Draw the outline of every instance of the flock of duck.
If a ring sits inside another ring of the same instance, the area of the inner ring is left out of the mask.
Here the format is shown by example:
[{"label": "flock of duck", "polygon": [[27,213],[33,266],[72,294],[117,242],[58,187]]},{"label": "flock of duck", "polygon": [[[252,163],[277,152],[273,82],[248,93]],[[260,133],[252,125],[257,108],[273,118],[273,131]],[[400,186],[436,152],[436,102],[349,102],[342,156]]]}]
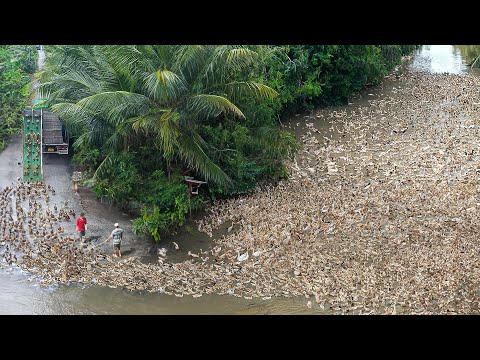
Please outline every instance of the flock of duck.
[{"label": "flock of duck", "polygon": [[223,237],[214,239],[208,249],[196,254],[188,251],[188,260],[175,263],[168,261],[168,251],[178,251],[179,246],[159,251],[157,264],[146,264],[133,257],[114,259],[91,246],[81,247],[75,234],[65,230],[75,228],[73,224],[65,225],[73,214],[67,203],[55,203],[54,189],[44,183],[27,184],[20,181],[0,191],[0,250],[3,266],[17,265],[27,271],[40,276],[44,284],[69,281],[184,296],[200,297],[204,294],[226,294],[250,299],[256,296],[266,300],[276,296],[305,296],[306,306],[337,314],[410,314],[479,313],[480,266],[477,261],[480,249],[477,233],[480,223],[478,219],[480,181],[480,79],[472,76],[407,72],[385,88],[376,88],[383,96],[364,95],[371,100],[361,105],[350,105],[341,110],[324,109],[296,120],[291,127],[302,130],[303,149],[288,165],[290,178],[275,185],[261,186],[251,195],[212,204],[208,209],[208,215],[198,222],[198,229],[210,235],[223,224],[228,229]]}]

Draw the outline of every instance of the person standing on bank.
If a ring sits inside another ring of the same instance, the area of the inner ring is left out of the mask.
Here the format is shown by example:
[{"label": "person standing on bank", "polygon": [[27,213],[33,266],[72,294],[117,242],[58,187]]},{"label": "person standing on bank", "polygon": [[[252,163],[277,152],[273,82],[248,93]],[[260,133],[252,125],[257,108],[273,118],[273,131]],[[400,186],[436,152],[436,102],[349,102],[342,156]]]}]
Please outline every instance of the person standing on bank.
[{"label": "person standing on bank", "polygon": [[76,227],[80,237],[80,244],[83,245],[85,239],[85,235],[87,227],[87,220],[84,213],[82,212],[77,220]]},{"label": "person standing on bank", "polygon": [[115,223],[114,226],[115,228],[107,239],[97,245],[98,246],[99,246],[111,239],[113,239],[113,257],[121,257],[121,253],[120,249],[121,245],[121,241],[123,237],[123,230],[119,227],[119,223]]}]

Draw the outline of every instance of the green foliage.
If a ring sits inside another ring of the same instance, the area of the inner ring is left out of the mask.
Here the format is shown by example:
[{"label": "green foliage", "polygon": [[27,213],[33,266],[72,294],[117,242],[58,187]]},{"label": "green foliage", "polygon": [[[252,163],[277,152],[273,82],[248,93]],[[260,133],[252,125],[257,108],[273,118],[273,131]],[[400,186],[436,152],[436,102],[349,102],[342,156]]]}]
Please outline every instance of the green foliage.
[{"label": "green foliage", "polygon": [[149,235],[153,237],[157,242],[160,241],[160,235],[159,231],[166,228],[168,225],[168,216],[160,212],[160,207],[154,206],[152,211],[147,210],[147,207],[144,207],[141,216],[133,220],[132,225],[133,232],[137,235]]},{"label": "green foliage", "polygon": [[[157,170],[147,179],[138,198],[146,204],[143,208],[141,216],[137,218],[133,221],[133,228],[135,233],[140,235],[151,235],[156,241],[160,241],[160,233],[184,224],[185,218],[189,211],[188,189],[181,175],[175,175],[171,182],[167,181],[165,175],[162,171]],[[203,204],[203,199],[200,195],[191,198],[190,205],[193,211],[197,209]]]},{"label": "green foliage", "polygon": [[411,54],[414,50],[420,47],[420,45],[399,45],[401,50],[401,54],[402,56]]},{"label": "green foliage", "polygon": [[138,197],[145,203],[160,205],[163,208],[170,208],[174,203],[176,197],[186,195],[187,193],[187,187],[182,178],[178,175],[174,176],[172,180],[168,181],[163,170],[155,170],[146,180],[146,186],[143,187]]},{"label": "green foliage", "polygon": [[140,177],[137,169],[135,165],[135,156],[131,153],[122,153],[111,159],[112,161],[108,168],[102,173],[102,176],[92,189],[98,196],[108,201],[121,206],[125,206],[131,201],[135,199],[140,181]]},{"label": "green foliage", "polygon": [[33,74],[37,68],[38,54],[36,49],[33,45],[14,45],[10,46],[11,51],[12,50],[16,63],[21,70],[29,74]]},{"label": "green foliage", "polygon": [[75,152],[72,158],[72,163],[79,165],[84,166],[91,172],[96,170],[100,162],[100,150],[96,148],[90,148],[83,145],[75,146]]},{"label": "green foliage", "polygon": [[[415,45],[296,45],[294,46],[278,46],[265,57],[267,71],[264,77],[264,82],[279,93],[272,106],[273,112],[285,116],[307,110],[311,110],[317,106],[345,104],[353,93],[359,90],[366,85],[378,84],[400,61],[401,56],[414,51]],[[256,109],[268,116],[272,111],[265,109]]]},{"label": "green foliage", "polygon": [[227,191],[213,184],[209,186],[209,195],[216,198],[228,195],[245,193],[253,190],[259,180],[284,178],[284,171],[283,160],[292,156],[298,148],[298,144],[293,134],[268,126],[251,128],[238,124],[220,124],[215,127],[205,125],[202,130],[202,136],[208,140],[211,149],[210,155],[229,176],[235,184],[234,188]]},{"label": "green foliage", "polygon": [[402,54],[402,49],[401,45],[379,45],[386,69],[388,71],[392,70],[395,66],[399,64]]},{"label": "green foliage", "polygon": [[[36,60],[34,56],[27,54],[30,49],[26,46],[12,46],[0,45],[0,152],[5,147],[8,136],[21,130],[21,113],[27,102],[29,83],[28,71],[32,71],[31,66],[31,62]],[[35,50],[33,46],[30,47]]]}]

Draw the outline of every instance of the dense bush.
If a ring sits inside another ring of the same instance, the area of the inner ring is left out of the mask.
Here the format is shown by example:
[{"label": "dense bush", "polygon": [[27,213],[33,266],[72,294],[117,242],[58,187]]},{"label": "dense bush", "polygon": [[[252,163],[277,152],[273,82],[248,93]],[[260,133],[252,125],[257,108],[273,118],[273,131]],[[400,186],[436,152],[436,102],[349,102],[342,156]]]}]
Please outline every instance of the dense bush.
[{"label": "dense bush", "polygon": [[346,104],[353,93],[368,85],[378,84],[394,67],[400,63],[401,56],[413,51],[415,46],[407,45],[296,45],[274,47],[265,61],[267,69],[264,79],[265,83],[278,92],[279,96],[274,100],[274,104],[255,110],[265,117],[272,117],[275,113],[284,116],[322,106]]},{"label": "dense bush", "polygon": [[160,169],[151,174],[142,185],[137,197],[144,205],[141,216],[137,218],[133,221],[133,229],[136,234],[152,235],[156,241],[160,241],[160,232],[165,231],[184,224],[185,218],[189,211],[199,209],[203,203],[203,197],[199,196],[188,198],[188,190],[183,177],[179,174],[174,175],[169,182],[165,175]]},{"label": "dense bush", "polygon": [[29,92],[29,78],[28,73],[34,72],[37,56],[34,46],[10,46],[0,45],[0,151],[4,149],[9,135],[21,131],[21,113],[23,109],[27,104]]},{"label": "dense bush", "polygon": [[124,207],[130,202],[135,199],[141,179],[137,168],[134,154],[125,152],[110,158],[110,163],[94,186],[93,191],[100,197],[118,205]]}]

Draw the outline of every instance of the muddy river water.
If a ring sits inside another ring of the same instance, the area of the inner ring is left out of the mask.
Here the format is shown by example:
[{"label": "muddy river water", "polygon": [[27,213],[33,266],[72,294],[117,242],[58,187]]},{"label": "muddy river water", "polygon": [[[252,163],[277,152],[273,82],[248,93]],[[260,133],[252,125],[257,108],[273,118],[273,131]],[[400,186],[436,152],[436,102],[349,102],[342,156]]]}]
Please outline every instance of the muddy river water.
[{"label": "muddy river water", "polygon": [[[302,297],[294,298],[273,298],[269,300],[254,299],[248,300],[232,296],[206,295],[198,298],[187,296],[180,298],[173,296],[144,292],[133,292],[117,288],[66,284],[46,288],[39,285],[37,280],[17,269],[0,269],[0,314],[323,314],[318,308],[310,309],[306,306],[306,299]],[[411,69],[419,71],[480,74],[479,69],[472,69],[467,66],[480,52],[480,46],[426,45],[416,51],[409,65]],[[8,148],[0,156],[0,187],[6,186],[17,175],[15,169],[21,155]],[[358,97],[350,107],[368,105],[368,97]],[[48,176],[53,183],[64,181],[61,174]],[[189,234],[192,242],[206,235],[194,232]],[[326,129],[329,124],[321,125],[319,119],[314,126],[319,129]],[[382,86],[382,93],[389,92],[388,82]],[[290,124],[294,124],[299,117],[291,119]],[[134,244],[127,251],[135,251]],[[115,214],[115,218],[125,215]],[[369,92],[375,92],[375,89],[370,89]],[[106,223],[112,222],[107,218]],[[96,224],[92,223],[94,230]],[[141,256],[146,254],[136,254]]]}]

